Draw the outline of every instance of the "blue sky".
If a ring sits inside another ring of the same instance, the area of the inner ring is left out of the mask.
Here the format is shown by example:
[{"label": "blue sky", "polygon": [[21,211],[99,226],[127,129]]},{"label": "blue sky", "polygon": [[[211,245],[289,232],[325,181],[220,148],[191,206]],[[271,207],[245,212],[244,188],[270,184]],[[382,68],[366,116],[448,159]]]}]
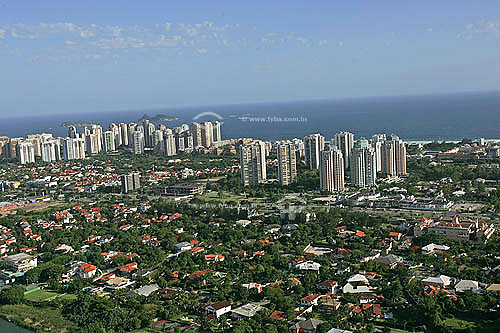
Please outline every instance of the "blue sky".
[{"label": "blue sky", "polygon": [[500,3],[496,1],[320,1],[259,1],[191,1],[187,0],[139,1],[66,1],[0,1],[0,116],[31,114],[142,109],[198,105],[391,95],[439,93],[486,90],[499,90],[500,84]]}]

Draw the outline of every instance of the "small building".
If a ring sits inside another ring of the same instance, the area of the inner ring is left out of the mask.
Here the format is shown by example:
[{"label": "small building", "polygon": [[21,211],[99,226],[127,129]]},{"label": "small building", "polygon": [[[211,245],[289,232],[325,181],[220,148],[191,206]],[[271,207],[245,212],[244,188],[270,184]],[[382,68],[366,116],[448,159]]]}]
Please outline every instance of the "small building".
[{"label": "small building", "polygon": [[425,285],[436,286],[434,287],[444,288],[449,287],[451,283],[451,278],[445,275],[438,275],[440,276],[433,277],[429,277],[425,279],[422,280],[422,284]]},{"label": "small building", "polygon": [[235,309],[231,310],[231,316],[235,319],[249,319],[256,315],[256,314],[264,308],[261,305],[253,303],[250,303],[243,305]]},{"label": "small building", "polygon": [[220,302],[215,302],[207,306],[206,306],[204,310],[206,314],[216,316],[214,317],[218,318],[227,313],[231,311],[231,303],[227,301],[218,301]]},{"label": "small building", "polygon": [[475,293],[477,293],[480,291],[479,284],[477,281],[471,280],[460,280],[455,286],[455,290],[458,294],[459,293],[467,291],[471,291]]},{"label": "small building", "polygon": [[91,278],[95,275],[97,271],[97,267],[93,265],[86,263],[84,263],[80,265],[78,271],[78,276],[81,278]]},{"label": "small building", "polygon": [[10,268],[16,272],[25,272],[33,268],[37,267],[37,258],[33,256],[29,255],[25,253],[21,253],[12,255],[4,257],[4,260],[7,267]]},{"label": "small building", "polygon": [[422,247],[422,254],[430,255],[431,254],[437,253],[442,254],[449,250],[451,248],[445,245],[440,245],[432,243]]},{"label": "small building", "polygon": [[303,320],[298,322],[290,327],[290,332],[297,333],[314,333],[318,332],[319,327],[324,321],[316,319],[309,319],[307,320]]},{"label": "small building", "polygon": [[317,288],[323,291],[325,291],[329,294],[335,294],[337,289],[338,285],[337,281],[331,280],[326,280],[322,282],[318,284],[317,283]]}]

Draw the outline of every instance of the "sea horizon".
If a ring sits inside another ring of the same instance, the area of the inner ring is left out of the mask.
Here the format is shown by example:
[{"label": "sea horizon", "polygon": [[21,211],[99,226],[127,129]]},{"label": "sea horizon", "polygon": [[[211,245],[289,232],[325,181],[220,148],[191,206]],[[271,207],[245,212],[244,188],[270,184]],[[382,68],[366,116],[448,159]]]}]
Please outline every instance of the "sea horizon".
[{"label": "sea horizon", "polygon": [[152,117],[160,113],[180,119],[175,121],[163,122],[169,128],[185,123],[219,120],[223,122],[222,129],[222,139],[249,137],[266,140],[280,140],[296,138],[302,138],[306,135],[319,132],[328,139],[332,138],[336,132],[344,130],[351,131],[358,137],[369,137],[375,133],[395,134],[408,142],[459,141],[464,138],[476,139],[482,137],[488,140],[500,140],[500,132],[498,128],[500,124],[500,92],[495,91],[423,95],[408,95],[331,99],[301,100],[297,101],[250,103],[144,109],[78,113],[74,114],[31,115],[5,118],[0,119],[0,136],[19,137],[37,133],[50,133],[57,137],[66,135],[67,129],[60,125],[66,122],[75,122],[82,121],[98,124],[106,128],[112,123],[129,122],[137,122],[145,113]]}]

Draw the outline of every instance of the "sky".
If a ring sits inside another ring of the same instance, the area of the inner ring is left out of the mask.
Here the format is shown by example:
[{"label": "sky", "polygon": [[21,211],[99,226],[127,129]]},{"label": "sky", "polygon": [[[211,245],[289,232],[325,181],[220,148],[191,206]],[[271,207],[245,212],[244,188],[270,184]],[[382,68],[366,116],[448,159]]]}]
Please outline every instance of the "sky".
[{"label": "sky", "polygon": [[260,1],[155,0],[143,1],[120,0],[50,1],[0,0],[0,116],[65,113],[164,108],[170,107],[354,97],[450,93],[454,92],[500,90],[500,2],[487,0],[393,1],[304,1],[288,0]]}]

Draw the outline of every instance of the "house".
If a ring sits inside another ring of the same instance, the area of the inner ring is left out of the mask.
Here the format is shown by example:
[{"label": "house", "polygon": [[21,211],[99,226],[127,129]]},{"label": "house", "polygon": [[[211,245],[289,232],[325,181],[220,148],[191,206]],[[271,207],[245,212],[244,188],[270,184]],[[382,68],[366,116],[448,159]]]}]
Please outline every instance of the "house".
[{"label": "house", "polygon": [[205,255],[205,260],[207,263],[216,262],[223,262],[225,258],[223,255],[213,254],[207,254],[209,255]]},{"label": "house", "polygon": [[149,284],[151,285],[146,285],[139,288],[135,290],[134,291],[135,294],[147,297],[159,290],[159,286],[156,284]]},{"label": "house", "polygon": [[491,284],[487,289],[486,288],[487,292],[495,292],[500,293],[500,284]]},{"label": "house", "polygon": [[370,287],[368,279],[364,275],[360,274],[353,274],[347,281],[346,285],[342,288],[343,293],[351,293],[355,294],[362,293],[368,293],[373,292],[375,288],[374,287]]},{"label": "house", "polygon": [[285,312],[276,310],[269,316],[270,319],[275,320],[282,321],[286,321]]},{"label": "house", "polygon": [[298,322],[290,327],[290,332],[297,333],[313,333],[318,332],[319,327],[324,321],[316,319],[309,319],[307,320],[303,320]]},{"label": "house", "polygon": [[445,245],[440,245],[432,243],[422,247],[422,254],[430,255],[431,254],[437,253],[442,254],[450,249],[451,248]]},{"label": "house", "polygon": [[371,250],[371,251],[363,256],[360,261],[363,262],[367,262],[372,261],[376,259],[381,256],[381,251],[379,250]]},{"label": "house", "polygon": [[422,280],[422,284],[425,285],[436,286],[434,287],[445,288],[451,285],[451,278],[445,275],[438,275],[440,276],[433,277],[429,277],[427,278]]},{"label": "house", "polygon": [[186,251],[190,251],[192,248],[193,246],[194,245],[188,242],[180,242],[175,245],[175,248],[178,253]]},{"label": "house", "polygon": [[289,266],[291,268],[293,267],[294,269],[302,271],[309,271],[319,273],[320,268],[321,266],[322,265],[313,261],[307,260],[306,259],[302,257],[295,260],[290,263]]},{"label": "house", "polygon": [[16,272],[25,272],[33,268],[37,267],[37,258],[33,256],[29,255],[25,253],[21,253],[12,255],[4,257],[4,260],[7,267],[12,269]]},{"label": "house", "polygon": [[218,318],[227,313],[231,311],[231,303],[227,301],[218,301],[220,302],[215,302],[209,305],[204,308],[204,312],[209,315],[212,315]]},{"label": "house", "polygon": [[329,294],[334,294],[336,293],[336,289],[338,286],[338,285],[337,281],[331,280],[326,280],[322,282],[318,284],[317,283],[317,288],[323,291],[325,291]]},{"label": "house", "polygon": [[95,275],[97,271],[97,267],[93,265],[86,263],[84,263],[79,266],[78,275],[81,278],[91,278]]},{"label": "house", "polygon": [[250,220],[240,219],[242,220],[237,220],[235,223],[236,225],[244,227],[245,227],[252,223],[251,222]]},{"label": "house", "polygon": [[269,224],[271,225],[264,226],[263,230],[265,234],[270,233],[275,233],[281,230],[281,226],[277,224]]},{"label": "house", "polygon": [[460,280],[455,286],[455,291],[458,293],[464,292],[469,290],[475,293],[477,293],[480,291],[479,284],[477,281],[469,280]]},{"label": "house", "polygon": [[251,289],[256,289],[259,294],[261,293],[263,289],[266,285],[264,285],[257,283],[255,283],[251,282],[253,283],[242,284],[242,287],[246,288],[250,290]]},{"label": "house", "polygon": [[120,266],[120,272],[124,273],[125,274],[130,274],[135,270],[137,270],[137,262],[133,262],[122,266],[121,268]]},{"label": "house", "polygon": [[126,288],[134,284],[135,282],[123,277],[117,277],[110,279],[105,283],[107,288],[114,290],[117,290]]},{"label": "house", "polygon": [[379,257],[380,258],[375,259],[376,262],[391,269],[392,269],[397,266],[398,263],[402,262],[402,258],[391,254],[391,255]]},{"label": "house", "polygon": [[359,313],[364,312],[369,314],[373,317],[378,317],[378,318],[382,317],[381,309],[381,305],[379,304],[370,304],[366,303],[366,304],[357,305],[352,309],[351,313]]},{"label": "house", "polygon": [[389,235],[390,238],[398,241],[401,239],[402,235],[401,233],[397,232],[390,232]]},{"label": "house", "polygon": [[250,303],[243,305],[235,309],[231,310],[231,316],[235,319],[247,319],[251,318],[257,314],[257,313],[263,309],[263,307],[259,304],[253,303]]},{"label": "house", "polygon": [[318,305],[318,301],[321,296],[320,294],[313,294],[311,295],[310,295],[300,298],[300,304],[306,306]]}]

